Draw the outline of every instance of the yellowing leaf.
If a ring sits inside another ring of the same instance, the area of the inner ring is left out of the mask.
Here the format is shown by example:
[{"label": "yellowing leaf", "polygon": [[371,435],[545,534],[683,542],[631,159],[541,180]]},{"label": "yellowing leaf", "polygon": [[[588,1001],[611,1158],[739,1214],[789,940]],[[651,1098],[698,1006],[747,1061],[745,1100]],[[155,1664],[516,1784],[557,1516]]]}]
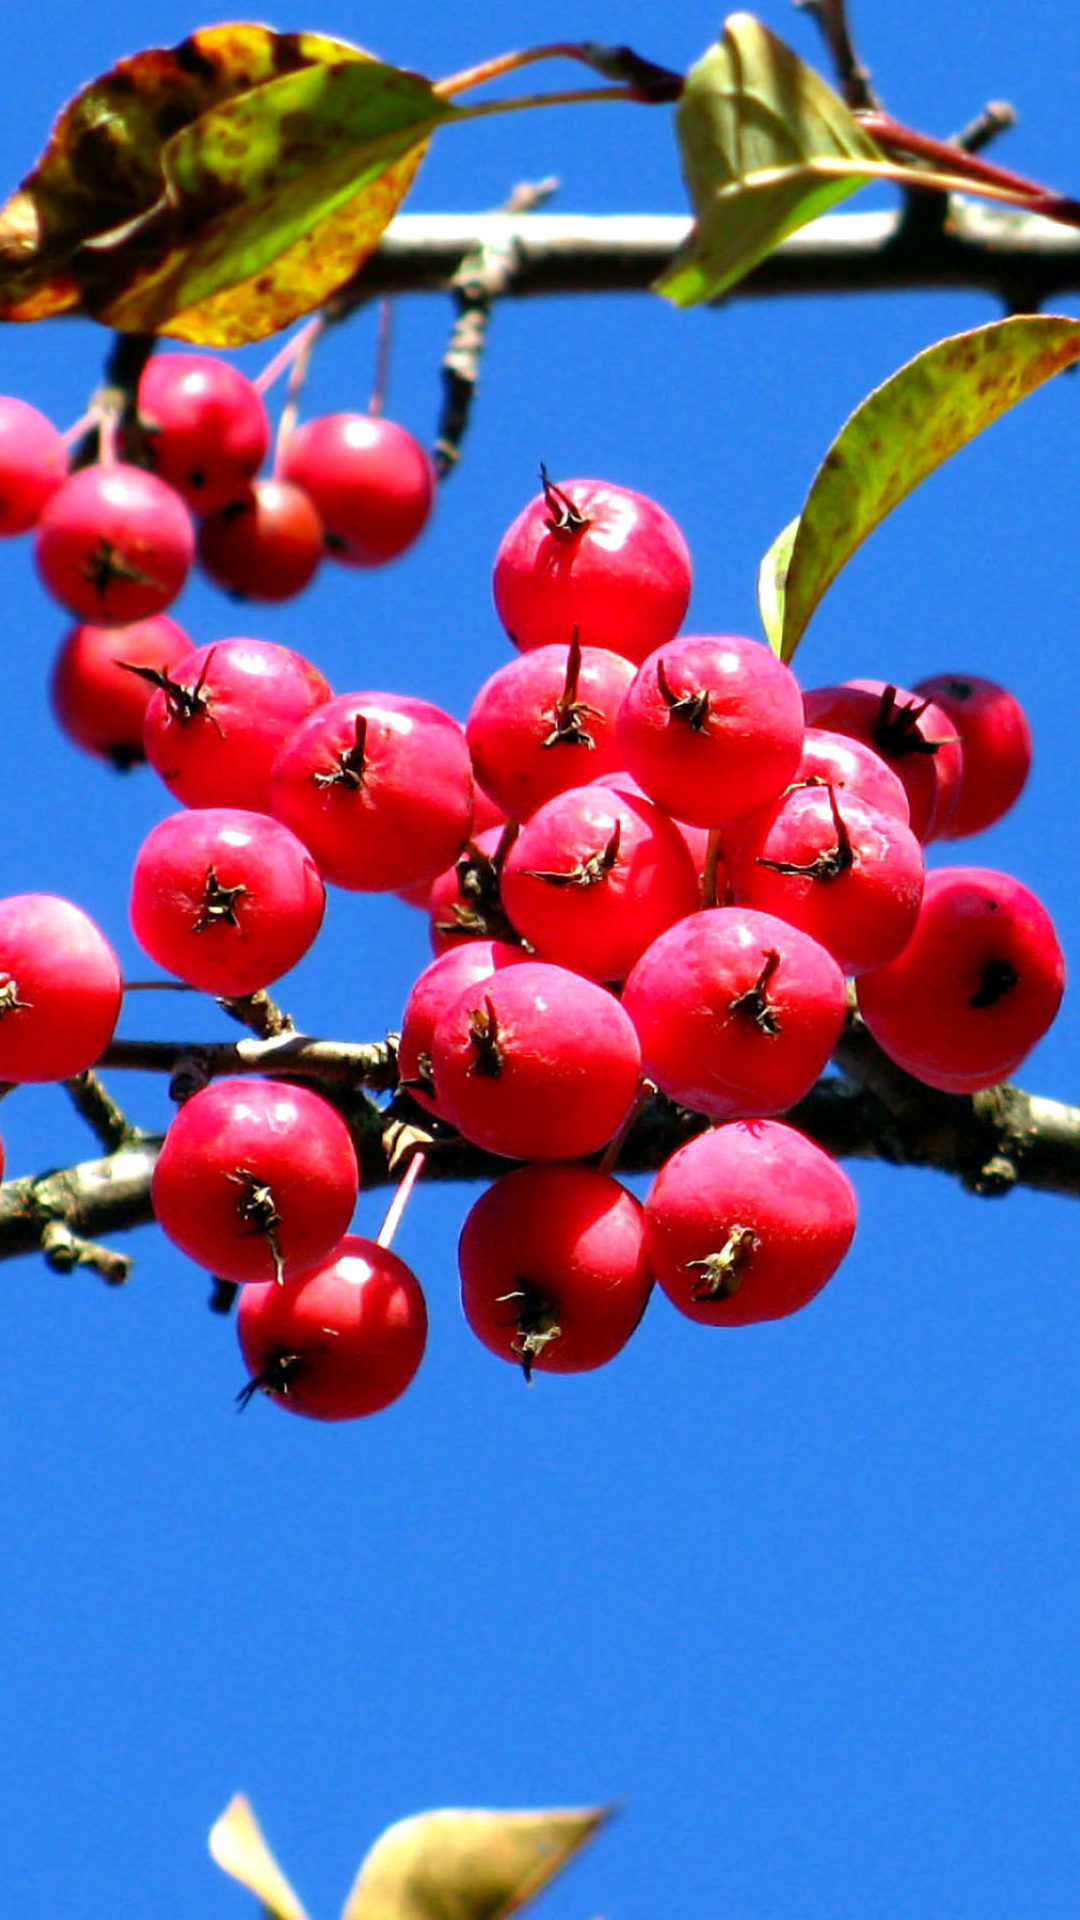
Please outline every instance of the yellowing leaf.
[{"label": "yellowing leaf", "polygon": [[[356,273],[372,252],[409,187],[425,151],[427,142],[421,142],[347,203],[313,225],[267,265],[249,277],[178,312],[159,328],[160,333],[196,344],[225,348],[250,343],[285,328],[296,318],[322,303]],[[100,316],[119,326],[110,314]]]},{"label": "yellowing leaf", "polygon": [[[421,77],[370,61],[347,59],[304,69],[208,111],[163,149],[167,207],[113,245],[102,243],[113,276],[122,279],[128,260],[132,281],[118,296],[92,303],[96,315],[117,329],[179,331],[186,338],[209,339],[208,318],[188,313],[230,288],[246,288],[235,302],[215,300],[213,339],[221,345],[223,325],[234,342],[238,307],[246,315],[241,338],[257,338],[318,305],[360,266],[377,242],[411,180],[432,126],[456,113]],[[277,264],[272,287],[262,285],[262,275]],[[157,259],[143,266],[148,239]],[[264,294],[273,291],[272,316],[263,306]]]},{"label": "yellowing leaf", "polygon": [[882,165],[882,155],[837,95],[753,16],[739,12],[726,20],[722,37],[688,73],[675,117],[684,179],[697,222],[689,241],[655,286],[679,307],[713,297],[742,277],[790,233],[866,182]]},{"label": "yellowing leaf", "polygon": [[277,35],[264,27],[239,23],[206,29],[171,48],[152,48],[129,57],[81,90],[60,113],[42,157],[0,213],[0,318],[21,319],[81,304],[81,284],[71,259],[81,245],[147,213],[163,193],[161,154],[164,144],[211,106],[311,62],[360,51],[318,35]]},{"label": "yellowing leaf", "polygon": [[239,24],[205,30],[177,47],[137,54],[85,89],[62,113],[41,161],[0,213],[0,318],[27,319],[67,310],[84,310],[119,330],[161,331],[212,344],[237,344],[274,330],[321,303],[363,264],[408,188],[432,127],[456,112],[422,77],[377,62],[359,48],[318,35],[275,34],[263,27]]},{"label": "yellowing leaf", "polygon": [[209,1850],[216,1864],[250,1890],[262,1903],[269,1920],[308,1920],[305,1911],[271,1855],[245,1796],[236,1794],[212,1828],[209,1837]]},{"label": "yellowing leaf", "polygon": [[775,653],[789,661],[815,608],[849,557],[889,512],[946,459],[1049,377],[1080,360],[1080,321],[1058,316],[1018,316],[947,338],[916,357],[864,400],[845,424],[817,471],[800,516],[783,530],[763,560],[759,575],[759,602],[764,628]]},{"label": "yellowing leaf", "polygon": [[414,1816],[388,1828],[368,1854],[343,1909],[342,1920],[501,1920],[517,1911],[562,1867],[607,1818],[606,1810],[595,1808],[511,1812],[447,1809]]}]

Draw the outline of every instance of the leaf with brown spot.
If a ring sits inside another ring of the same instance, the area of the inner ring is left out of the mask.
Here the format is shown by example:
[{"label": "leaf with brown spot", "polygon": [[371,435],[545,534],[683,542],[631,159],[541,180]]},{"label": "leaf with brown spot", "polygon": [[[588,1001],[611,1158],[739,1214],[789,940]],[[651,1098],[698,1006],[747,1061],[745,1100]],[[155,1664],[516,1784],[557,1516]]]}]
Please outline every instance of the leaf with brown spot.
[{"label": "leaf with brown spot", "polygon": [[83,310],[118,330],[167,332],[192,341],[222,345],[260,338],[321,303],[357,270],[376,244],[410,184],[433,126],[457,113],[422,77],[377,62],[360,49],[317,35],[275,35],[265,28],[237,25],[206,30],[176,48],[135,55],[78,95],[61,116],[43,160],[0,214],[0,318],[31,318],[66,310]]},{"label": "leaf with brown spot", "polygon": [[758,583],[760,615],[771,646],[781,659],[789,662],[817,604],[848,559],[889,512],[947,458],[1050,377],[1080,360],[1080,322],[1064,316],[1017,316],[947,338],[917,356],[871,393],[848,419],[820,465],[799,517],[784,528],[762,560]]},{"label": "leaf with brown spot", "polygon": [[505,1920],[532,1898],[596,1831],[608,1816],[608,1809],[588,1808],[512,1811],[446,1809],[418,1815],[395,1824],[380,1837],[365,1860],[343,1909],[342,1920]]},{"label": "leaf with brown spot", "polygon": [[125,59],[77,93],[59,115],[40,160],[0,212],[0,319],[31,319],[83,306],[82,279],[72,257],[80,246],[146,214],[161,198],[165,185],[161,156],[166,143],[210,107],[302,65],[358,51],[319,35],[279,35],[257,25],[233,24],[200,30],[173,48],[151,48]]},{"label": "leaf with brown spot", "polygon": [[[344,59],[304,69],[208,111],[169,143],[164,155],[169,216],[164,248],[154,215],[118,245],[111,264],[124,290],[93,307],[97,317],[119,330],[161,331],[204,343],[229,344],[259,338],[324,302],[372,251],[413,177],[432,126],[457,114],[421,77],[365,59]],[[153,258],[145,263],[147,239]]]}]

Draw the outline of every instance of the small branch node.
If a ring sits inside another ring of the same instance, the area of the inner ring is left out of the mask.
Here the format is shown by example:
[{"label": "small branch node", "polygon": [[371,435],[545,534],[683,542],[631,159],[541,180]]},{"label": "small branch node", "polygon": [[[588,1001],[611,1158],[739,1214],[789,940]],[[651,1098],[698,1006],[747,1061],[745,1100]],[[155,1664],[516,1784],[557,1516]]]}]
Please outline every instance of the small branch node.
[{"label": "small branch node", "polygon": [[47,1263],[54,1271],[66,1274],[81,1266],[91,1268],[110,1286],[123,1284],[129,1276],[131,1257],[91,1241],[76,1233],[62,1220],[50,1219],[44,1225],[41,1232],[41,1248]]}]

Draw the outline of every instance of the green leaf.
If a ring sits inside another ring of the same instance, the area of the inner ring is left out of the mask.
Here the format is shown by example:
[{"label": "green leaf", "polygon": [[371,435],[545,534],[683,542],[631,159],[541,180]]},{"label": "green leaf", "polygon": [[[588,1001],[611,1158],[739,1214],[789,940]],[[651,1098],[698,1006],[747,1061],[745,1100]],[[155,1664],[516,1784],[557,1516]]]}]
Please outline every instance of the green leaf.
[{"label": "green leaf", "polygon": [[868,396],[849,418],[818,468],[800,516],[784,528],[762,560],[758,581],[759,607],[769,643],[782,660],[789,662],[815,608],[849,557],[893,508],[946,459],[1048,378],[1080,360],[1080,321],[1058,316],[1018,316],[947,338],[917,356]]},{"label": "green leaf", "polygon": [[683,174],[697,223],[689,241],[656,284],[656,289],[681,307],[717,296],[773,251],[783,238],[862,185],[885,166],[881,154],[837,95],[752,15],[740,13],[727,18],[722,37],[689,72],[675,116]]},{"label": "green leaf", "polygon": [[117,329],[169,332],[205,344],[235,344],[264,335],[321,303],[364,263],[408,188],[432,127],[455,112],[422,77],[373,61],[363,50],[323,36],[284,34],[242,23],[207,29],[175,47],[136,54],[82,91],[62,113],[40,162],[0,213],[0,318],[32,319],[63,311],[86,311]]},{"label": "green leaf", "polygon": [[[206,113],[167,144],[162,157],[166,184],[168,245],[148,271],[140,264],[147,232],[158,252],[160,222],[154,213],[112,252],[112,265],[134,264],[134,280],[119,296],[94,305],[97,316],[118,329],[163,331],[220,345],[261,337],[322,303],[371,253],[411,179],[433,126],[456,113],[421,77],[373,62],[348,59],[315,66],[263,86]],[[277,261],[282,267],[272,287],[261,276]],[[224,289],[233,291],[231,300],[208,305]],[[228,314],[234,322],[228,342],[221,337]]]},{"label": "green leaf", "polygon": [[212,1828],[209,1837],[209,1850],[216,1864],[256,1895],[268,1920],[308,1920],[305,1912],[267,1847],[247,1799],[241,1794],[236,1794]]},{"label": "green leaf", "polygon": [[343,1909],[342,1920],[506,1920],[546,1884],[608,1817],[604,1808],[512,1812],[450,1809],[426,1813],[397,1823],[383,1834],[367,1856]]}]

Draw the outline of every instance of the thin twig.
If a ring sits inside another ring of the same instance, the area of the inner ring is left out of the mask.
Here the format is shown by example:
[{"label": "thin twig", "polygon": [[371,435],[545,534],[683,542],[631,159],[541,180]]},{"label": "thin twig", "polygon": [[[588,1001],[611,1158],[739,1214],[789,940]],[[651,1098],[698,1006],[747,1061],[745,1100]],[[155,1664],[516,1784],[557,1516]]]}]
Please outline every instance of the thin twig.
[{"label": "thin twig", "polygon": [[133,1127],[94,1072],[88,1070],[77,1076],[64,1080],[63,1085],[80,1117],[88,1124],[101,1147],[108,1153],[124,1145],[137,1136],[138,1130]]},{"label": "thin twig", "polygon": [[795,5],[813,18],[825,42],[835,69],[842,96],[847,106],[854,112],[873,111],[879,104],[872,87],[869,69],[859,59],[850,33],[844,0],[795,0]]},{"label": "thin twig", "polygon": [[[455,321],[441,367],[444,396],[433,453],[436,476],[442,481],[457,465],[478,382],[488,323],[495,301],[509,289],[518,268],[519,250],[516,235],[510,232],[500,244],[490,242],[466,253],[450,283],[456,310]],[[534,183],[522,183],[515,188],[501,211],[506,215],[522,215],[539,206],[556,191],[558,180],[550,178]]]},{"label": "thin twig", "polygon": [[975,154],[988,146],[1003,132],[1015,126],[1017,119],[1016,111],[1008,102],[990,102],[960,131],[951,136],[948,143],[970,154]]}]

